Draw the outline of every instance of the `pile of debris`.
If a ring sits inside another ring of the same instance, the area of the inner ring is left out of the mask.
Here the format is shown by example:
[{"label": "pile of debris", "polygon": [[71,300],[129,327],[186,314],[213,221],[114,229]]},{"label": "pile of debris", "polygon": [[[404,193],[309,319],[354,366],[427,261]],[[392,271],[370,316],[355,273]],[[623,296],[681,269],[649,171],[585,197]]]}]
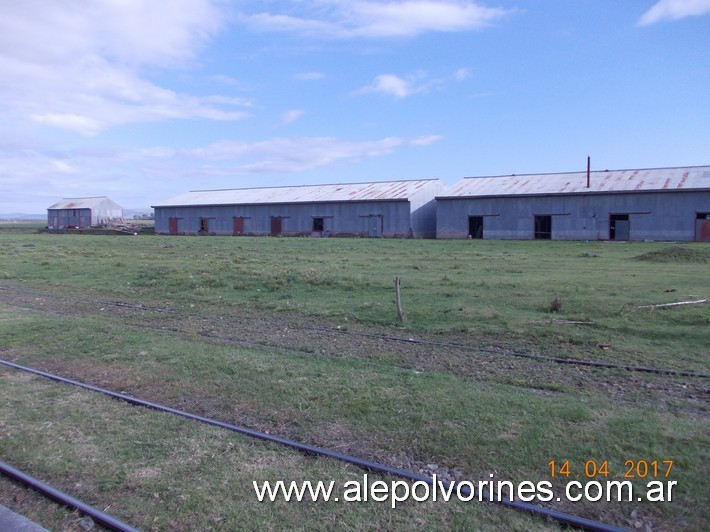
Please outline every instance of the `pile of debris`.
[{"label": "pile of debris", "polygon": [[122,220],[120,221],[115,221],[92,228],[94,234],[120,234],[133,235],[153,233],[154,229],[153,225],[137,223],[127,223]]},{"label": "pile of debris", "polygon": [[127,235],[154,234],[154,227],[152,224],[128,223],[121,221],[120,223],[116,222],[108,223],[90,227],[88,228],[66,227],[55,229],[46,226],[42,231],[53,233],[74,234],[105,235]]}]

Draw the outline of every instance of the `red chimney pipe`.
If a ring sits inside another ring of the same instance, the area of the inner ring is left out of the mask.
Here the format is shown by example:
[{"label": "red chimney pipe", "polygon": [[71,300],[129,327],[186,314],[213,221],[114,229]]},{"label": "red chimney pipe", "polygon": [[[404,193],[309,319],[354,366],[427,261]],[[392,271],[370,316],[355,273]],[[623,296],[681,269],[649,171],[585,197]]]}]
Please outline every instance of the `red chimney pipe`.
[{"label": "red chimney pipe", "polygon": [[588,156],[587,159],[587,185],[586,183],[587,188],[590,188],[590,156]]}]

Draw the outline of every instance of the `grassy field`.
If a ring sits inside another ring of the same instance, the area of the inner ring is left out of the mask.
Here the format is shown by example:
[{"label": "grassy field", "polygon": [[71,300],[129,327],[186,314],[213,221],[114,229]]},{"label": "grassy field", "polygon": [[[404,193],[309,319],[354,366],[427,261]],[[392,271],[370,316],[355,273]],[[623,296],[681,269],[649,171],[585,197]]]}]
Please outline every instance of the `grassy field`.
[{"label": "grassy field", "polygon": [[[701,304],[651,310],[639,306],[710,298],[710,246],[699,244],[453,241],[49,235],[2,225],[0,229],[0,357],[231,422],[410,470],[455,479],[549,480],[559,490],[568,478],[551,478],[548,462],[569,460],[574,474],[583,474],[586,460],[608,461],[611,480],[624,476],[626,460],[674,460],[670,480],[678,481],[672,502],[550,502],[557,509],[624,527],[704,529],[708,527],[708,379],[559,364],[514,356],[532,354],[707,373],[710,306]],[[343,481],[363,475],[354,468],[281,449],[4,370],[0,390],[0,458],[59,486],[144,529],[325,528],[550,528],[552,523],[492,505],[476,503],[409,503],[395,510],[373,503],[257,503],[251,480],[331,479]],[[72,529],[78,520],[3,480],[7,495],[1,501],[51,526]],[[405,323],[397,322],[393,278],[401,277]],[[397,342],[362,334],[431,341],[427,344]],[[560,313],[547,312],[555,295],[564,300]],[[635,478],[638,488],[650,479]]]}]

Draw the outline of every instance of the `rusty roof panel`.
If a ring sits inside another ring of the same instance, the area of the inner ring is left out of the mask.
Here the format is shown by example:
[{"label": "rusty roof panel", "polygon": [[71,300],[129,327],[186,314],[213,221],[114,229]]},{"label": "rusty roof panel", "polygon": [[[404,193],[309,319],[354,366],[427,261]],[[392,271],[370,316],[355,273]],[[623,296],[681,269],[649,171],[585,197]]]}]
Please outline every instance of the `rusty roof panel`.
[{"label": "rusty roof panel", "polygon": [[338,202],[348,201],[407,200],[428,184],[439,183],[439,180],[414,180],[412,181],[400,181],[336,184],[291,186],[279,187],[191,191],[155,205],[155,207],[178,206],[229,205],[250,204]]},{"label": "rusty roof panel", "polygon": [[710,166],[666,168],[635,170],[594,171],[590,173],[590,185],[587,189],[587,171],[555,174],[535,174],[465,178],[453,186],[445,196],[438,196],[448,198],[490,196],[595,193],[637,191],[710,189]]},{"label": "rusty roof panel", "polygon": [[100,196],[98,197],[70,198],[65,198],[48,207],[48,210],[75,209],[97,209],[101,208],[106,209],[121,209],[121,206],[117,204],[105,196]]}]

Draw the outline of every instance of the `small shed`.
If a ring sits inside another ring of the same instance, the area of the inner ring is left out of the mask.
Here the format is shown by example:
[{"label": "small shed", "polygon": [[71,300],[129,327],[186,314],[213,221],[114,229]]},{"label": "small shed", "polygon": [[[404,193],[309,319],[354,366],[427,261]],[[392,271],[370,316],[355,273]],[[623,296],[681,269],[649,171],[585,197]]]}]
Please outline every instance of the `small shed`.
[{"label": "small shed", "polygon": [[436,230],[436,209],[434,197],[446,191],[443,183],[437,179],[396,181],[214,190],[192,191],[153,206],[155,210],[155,230],[157,234],[240,235],[268,236],[342,236],[414,238],[434,238]]},{"label": "small shed", "polygon": [[446,195],[437,197],[437,238],[506,239],[704,241],[710,240],[710,166],[681,167],[541,174],[465,178],[451,188]]},{"label": "small shed", "polygon": [[58,201],[47,209],[47,224],[50,229],[85,228],[113,223],[123,223],[123,208],[106,196],[99,197],[67,198]]}]

